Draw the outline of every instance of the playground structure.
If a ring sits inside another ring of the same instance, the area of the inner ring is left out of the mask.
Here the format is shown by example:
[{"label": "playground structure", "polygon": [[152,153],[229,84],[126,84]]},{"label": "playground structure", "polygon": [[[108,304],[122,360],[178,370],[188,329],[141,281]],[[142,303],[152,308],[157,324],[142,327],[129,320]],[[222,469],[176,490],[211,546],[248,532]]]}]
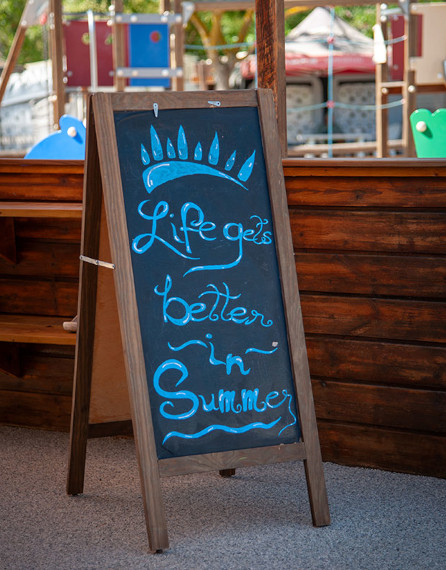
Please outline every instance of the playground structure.
[{"label": "playground structure", "polygon": [[[326,118],[327,132],[323,138],[314,137],[308,141],[325,143],[294,146],[290,154],[294,156],[337,156],[357,154],[384,157],[397,153],[407,156],[416,156],[409,116],[417,109],[417,94],[446,93],[444,66],[446,47],[441,31],[442,16],[446,10],[446,3],[420,4],[408,1],[393,10],[377,3],[377,23],[375,27],[375,101],[368,100],[373,94],[367,86],[367,99],[364,103],[364,86],[359,86],[358,97],[354,104],[335,99],[337,92],[333,94],[333,37],[327,35],[327,50],[329,54],[327,67],[328,91],[325,102],[318,103]],[[123,90],[130,86],[147,85],[144,81],[158,79],[159,85],[176,90],[184,90],[184,25],[193,10],[229,10],[252,8],[254,1],[231,2],[164,0],[160,2],[160,14],[123,14],[123,0],[117,0],[104,21],[91,12],[67,19],[68,25],[64,25],[60,0],[28,0],[0,80],[0,103],[4,94],[9,77],[16,63],[27,27],[43,22],[47,9],[48,15],[52,72],[52,89],[53,123],[56,130],[60,118],[65,112],[65,88],[75,85],[73,71],[63,69],[63,54],[67,53],[67,61],[76,62],[76,53],[68,54],[64,48],[64,34],[71,34],[76,26],[84,26],[81,36],[88,34],[89,44],[81,57],[84,69],[87,48],[90,73],[88,85],[82,84],[84,93],[102,88],[104,84],[98,83],[98,74],[107,68],[110,89]],[[259,59],[264,62],[257,71],[257,85],[272,88],[275,93],[278,118],[284,154],[288,152],[286,141],[287,123],[300,117],[314,117],[313,100],[291,94],[299,88],[300,80],[297,76],[287,90],[284,66],[284,22],[283,7],[295,6],[308,8],[322,6],[317,0],[276,0],[269,5],[269,22],[262,18],[262,12],[258,11],[256,27]],[[139,60],[135,63],[129,61],[128,37],[130,28],[142,25],[165,25],[166,60],[162,67],[143,67]],[[334,131],[334,115],[345,118],[350,113],[352,117],[369,116],[375,113],[376,136],[357,136],[351,143]],[[109,64],[98,69],[97,58],[101,45],[97,40],[105,26],[113,38],[109,46]],[[401,110],[401,137],[396,140],[389,130],[389,113]],[[277,44],[273,60],[263,57],[262,52],[274,37]],[[341,0],[337,4],[370,4],[365,0]],[[311,91],[314,81],[305,87]],[[370,76],[369,87],[373,85],[373,76]],[[285,110],[287,95],[289,111]]]},{"label": "playground structure", "polygon": [[[302,144],[319,142],[326,143],[329,137],[334,140],[373,141],[375,132],[375,118],[373,108],[375,92],[374,85],[375,64],[373,60],[374,48],[373,40],[354,28],[327,7],[316,7],[293,29],[285,37],[285,60],[287,115],[287,138],[289,154],[293,154]],[[255,82],[256,66],[256,56],[251,54],[241,62],[241,81],[246,84]],[[327,122],[327,110],[329,98],[337,101],[332,123]],[[333,37],[333,42],[327,42],[329,37]]]},{"label": "playground structure", "polygon": [[[391,151],[407,157],[416,156],[410,124],[410,117],[417,107],[417,96],[429,93],[446,94],[446,78],[444,70],[444,62],[446,53],[445,38],[441,24],[444,20],[446,3],[418,4],[409,1],[392,11],[384,5],[377,5],[377,26],[380,32],[375,38],[376,48],[375,56],[376,70],[375,81],[376,95],[374,105],[363,105],[364,110],[376,110],[376,141],[333,144],[333,115],[336,107],[341,107],[329,90],[326,102],[328,139],[327,144],[313,145],[303,145],[293,150],[292,156],[332,156],[374,154],[379,158],[389,156]],[[286,71],[284,63],[283,36],[275,30],[282,30],[282,3],[274,0],[261,21],[257,13],[258,86],[272,88],[276,94],[279,128],[282,133],[282,140],[286,140],[286,122],[280,118],[285,116]],[[389,141],[389,109],[396,105],[401,107],[402,136],[400,140]],[[395,71],[389,61],[392,47],[397,42],[401,47],[401,62],[398,79],[392,77],[390,73]],[[395,15],[401,15],[402,31],[397,36],[389,37],[389,27]],[[317,0],[303,1],[294,4],[308,8],[322,5]],[[272,50],[260,38],[272,38],[281,49]],[[367,1],[350,2],[341,0],[336,5],[365,5]],[[389,102],[389,97],[400,94],[399,100]],[[332,45],[334,38],[328,37],[326,42]],[[329,57],[329,67],[334,63]],[[328,78],[333,77],[329,69]]]}]

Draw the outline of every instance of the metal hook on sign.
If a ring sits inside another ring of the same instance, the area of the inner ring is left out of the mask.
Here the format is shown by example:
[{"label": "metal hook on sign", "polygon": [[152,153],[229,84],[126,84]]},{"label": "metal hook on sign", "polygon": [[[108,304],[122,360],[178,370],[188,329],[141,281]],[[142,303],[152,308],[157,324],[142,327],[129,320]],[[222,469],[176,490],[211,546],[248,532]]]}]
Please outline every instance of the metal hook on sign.
[{"label": "metal hook on sign", "polygon": [[221,102],[219,101],[208,101],[208,104],[219,107],[220,105],[221,107]]},{"label": "metal hook on sign", "polygon": [[158,118],[158,116],[159,108],[158,103],[154,103],[153,106],[153,110],[156,118]]}]

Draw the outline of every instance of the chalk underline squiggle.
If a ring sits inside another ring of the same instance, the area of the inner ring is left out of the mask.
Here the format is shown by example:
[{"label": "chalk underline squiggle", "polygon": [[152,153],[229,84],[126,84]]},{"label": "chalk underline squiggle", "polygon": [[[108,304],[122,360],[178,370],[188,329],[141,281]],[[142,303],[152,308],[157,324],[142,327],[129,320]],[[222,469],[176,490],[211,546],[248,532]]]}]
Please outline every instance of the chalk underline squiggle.
[{"label": "chalk underline squiggle", "polygon": [[174,431],[168,433],[163,440],[163,444],[172,437],[178,437],[184,439],[197,439],[214,431],[223,431],[228,433],[239,434],[244,433],[253,429],[270,429],[276,425],[281,419],[281,416],[274,421],[268,424],[261,422],[256,422],[237,428],[235,428],[219,424],[211,425],[194,434],[185,434],[180,432]]},{"label": "chalk underline squiggle", "polygon": [[181,345],[177,347],[172,346],[170,342],[168,342],[168,347],[173,351],[178,351],[182,350],[188,346],[196,344],[204,347],[207,348],[207,347],[206,343],[200,340],[190,340]]},{"label": "chalk underline squiggle", "polygon": [[254,348],[250,348],[246,349],[245,354],[252,352],[263,354],[272,354],[279,349],[278,348],[278,347],[268,351],[259,349],[252,347]]},{"label": "chalk underline squiggle", "polygon": [[[168,342],[168,347],[173,351],[180,351],[184,349],[189,346],[196,344],[207,348],[206,343],[200,340],[190,340],[181,345],[177,347],[172,346],[170,342]],[[251,353],[251,352],[255,353],[264,354],[272,354],[278,350],[278,346],[271,350],[264,350],[253,347],[245,350],[245,354]]]}]

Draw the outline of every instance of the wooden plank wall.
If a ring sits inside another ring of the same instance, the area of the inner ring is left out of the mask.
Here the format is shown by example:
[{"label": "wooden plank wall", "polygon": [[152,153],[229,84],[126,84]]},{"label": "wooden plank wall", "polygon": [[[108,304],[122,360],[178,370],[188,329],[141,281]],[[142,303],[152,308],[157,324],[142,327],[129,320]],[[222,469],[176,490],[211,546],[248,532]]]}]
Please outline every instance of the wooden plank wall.
[{"label": "wooden plank wall", "polygon": [[[327,461],[438,476],[446,476],[445,416],[446,352],[446,162],[439,160],[328,160],[284,159],[284,167],[304,321],[323,458]],[[0,257],[0,314],[72,318],[76,312],[80,231],[80,220],[25,218],[14,218],[17,246],[17,264]],[[73,346],[34,344],[19,344],[20,375],[2,372],[1,359],[13,354],[0,342],[0,423],[68,430],[74,360]],[[0,201],[81,202],[83,163],[53,163],[0,159]]]},{"label": "wooden plank wall", "polygon": [[[41,317],[52,317],[70,320],[76,315],[77,301],[81,218],[47,217],[34,216],[32,204],[65,204],[82,202],[83,162],[47,162],[18,159],[0,159],[0,205],[18,201],[25,208],[29,206],[29,216],[0,217],[0,224],[3,237],[12,231],[15,241],[17,259],[15,263],[0,254],[0,315],[16,316],[22,320],[23,327],[30,326]],[[0,423],[64,430],[69,429],[74,361],[74,347],[62,344],[22,343],[0,342]],[[18,359],[16,374],[11,372],[10,358]]]},{"label": "wooden plank wall", "polygon": [[446,162],[418,160],[316,160],[284,159],[284,168],[304,321],[318,424],[324,460],[348,464],[446,477],[446,240]]}]

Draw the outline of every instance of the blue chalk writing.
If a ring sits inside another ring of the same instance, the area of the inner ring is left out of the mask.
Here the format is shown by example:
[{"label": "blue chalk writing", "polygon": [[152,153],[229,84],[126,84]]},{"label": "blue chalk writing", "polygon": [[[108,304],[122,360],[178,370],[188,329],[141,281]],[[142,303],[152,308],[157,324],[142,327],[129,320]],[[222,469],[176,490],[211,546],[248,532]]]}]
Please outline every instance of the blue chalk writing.
[{"label": "blue chalk writing", "polygon": [[[251,369],[249,368],[245,371],[243,359],[239,356],[235,356],[230,353],[226,356],[226,361],[218,360],[215,356],[215,349],[214,344],[209,340],[213,338],[211,333],[206,334],[206,339],[208,339],[208,343],[201,340],[191,340],[175,348],[169,341],[168,345],[171,350],[176,352],[183,350],[190,346],[197,345],[210,349],[209,363],[216,366],[221,365],[225,366],[227,375],[231,374],[233,365],[237,365],[242,375],[248,375]],[[269,355],[274,353],[279,348],[277,347],[268,351],[252,347],[245,350],[245,354],[254,353]]]},{"label": "blue chalk writing", "polygon": [[209,295],[213,297],[213,302],[209,303],[200,302],[190,303],[178,296],[169,296],[169,293],[172,288],[172,279],[170,275],[166,275],[163,290],[160,285],[156,285],[154,289],[155,294],[163,298],[163,320],[165,323],[169,322],[177,326],[184,326],[191,322],[201,322],[207,320],[232,322],[238,324],[250,325],[257,323],[264,327],[271,327],[274,322],[270,319],[266,319],[263,314],[254,309],[250,310],[242,306],[238,306],[231,309],[228,308],[229,302],[238,299],[242,294],[231,295],[227,284],[222,282],[223,290],[221,290],[214,284],[208,284],[207,289],[198,295],[198,299],[202,299],[204,296]]},{"label": "blue chalk writing", "polygon": [[[163,184],[183,177],[197,174],[208,175],[223,178],[230,181],[247,190],[242,182],[247,182],[252,173],[255,161],[255,151],[246,159],[235,178],[227,173],[233,168],[235,161],[235,150],[224,166],[226,172],[222,172],[218,167],[220,156],[220,142],[216,132],[207,156],[208,164],[201,163],[203,157],[202,146],[198,141],[193,155],[194,161],[188,161],[189,152],[187,139],[183,126],[179,126],[177,142],[178,157],[180,161],[169,160],[163,163],[164,155],[161,141],[153,124],[150,129],[150,136],[153,159],[158,162],[144,170],[143,179],[146,189],[150,193]],[[175,147],[172,142],[168,137],[166,147],[168,159],[176,159]],[[141,154],[141,159],[144,165],[148,165],[151,161],[146,148]]]},{"label": "blue chalk writing", "polygon": [[[147,200],[140,203],[138,210],[139,214],[144,218],[152,221],[152,231],[135,237],[132,243],[132,248],[135,252],[140,254],[146,252],[153,244],[156,241],[160,242],[181,257],[188,259],[197,259],[199,258],[194,258],[183,253],[156,234],[157,222],[165,217],[169,210],[169,205],[164,201],[159,202],[156,206],[152,217],[142,212],[143,206],[150,201]],[[140,242],[145,242],[142,246]]]},{"label": "blue chalk writing", "polygon": [[[293,397],[285,388],[280,395],[275,389],[261,398],[259,388],[252,389],[228,390],[223,388],[207,397],[202,394],[195,394],[192,390],[177,389],[189,376],[187,366],[177,359],[169,359],[158,366],[153,378],[154,387],[157,393],[165,399],[159,407],[160,414],[166,419],[179,421],[188,419],[194,416],[200,409],[205,412],[218,412],[223,415],[231,414],[252,413],[257,413],[261,414],[267,411],[277,409],[288,403],[287,408],[293,420],[280,430],[280,434],[287,428],[297,423],[297,419],[291,408]],[[253,422],[240,428],[234,428],[221,424],[214,424],[194,435],[194,437],[201,437],[217,428],[233,433],[242,433],[263,425],[265,429],[270,429],[282,419],[282,414],[277,418],[268,424]],[[176,381],[173,391],[164,389],[161,385],[161,378],[171,371],[180,374],[180,378]],[[180,432],[171,432],[166,438],[176,436],[181,437]],[[188,409],[182,412],[186,404]]]},{"label": "blue chalk writing", "polygon": [[174,407],[174,404],[169,400],[163,403],[160,407],[160,412],[165,418],[179,420],[188,419],[195,414],[199,406],[199,399],[193,392],[186,390],[180,390],[172,393],[162,389],[159,383],[161,375],[170,370],[175,370],[181,373],[181,378],[177,381],[176,386],[177,388],[188,376],[188,371],[185,365],[179,361],[174,359],[169,359],[161,364],[158,368],[154,376],[154,387],[158,394],[164,397],[176,400],[190,400],[192,406],[189,411],[178,414],[171,414],[165,411],[165,407]]},{"label": "blue chalk writing", "polygon": [[[175,216],[167,202],[162,200],[155,205],[151,214],[145,211],[151,200],[143,200],[138,207],[138,212],[141,217],[151,223],[148,231],[135,237],[132,242],[132,250],[138,254],[144,254],[156,243],[164,246],[177,255],[184,259],[197,260],[201,259],[194,250],[200,250],[206,242],[216,241],[219,232],[215,223],[206,219],[203,210],[193,202],[184,202],[180,211],[181,224],[178,228],[174,220]],[[221,235],[227,242],[235,244],[236,248],[231,260],[220,263],[203,264],[197,265],[187,270],[183,276],[199,271],[205,271],[226,270],[237,266],[242,261],[244,252],[244,242],[249,242],[257,246],[268,245],[272,243],[271,232],[264,228],[270,223],[256,214],[249,218],[255,222],[255,228],[246,229],[242,223],[230,222],[224,224],[221,230]],[[198,239],[193,247],[191,239],[194,234]]]},{"label": "blue chalk writing", "polygon": [[175,431],[170,432],[164,437],[163,444],[172,437],[178,437],[184,439],[196,439],[215,431],[222,431],[233,434],[240,434],[245,433],[254,429],[271,429],[279,422],[281,418],[279,418],[268,424],[260,422],[255,422],[238,428],[215,424],[207,427],[200,431],[193,434],[188,434]]}]

